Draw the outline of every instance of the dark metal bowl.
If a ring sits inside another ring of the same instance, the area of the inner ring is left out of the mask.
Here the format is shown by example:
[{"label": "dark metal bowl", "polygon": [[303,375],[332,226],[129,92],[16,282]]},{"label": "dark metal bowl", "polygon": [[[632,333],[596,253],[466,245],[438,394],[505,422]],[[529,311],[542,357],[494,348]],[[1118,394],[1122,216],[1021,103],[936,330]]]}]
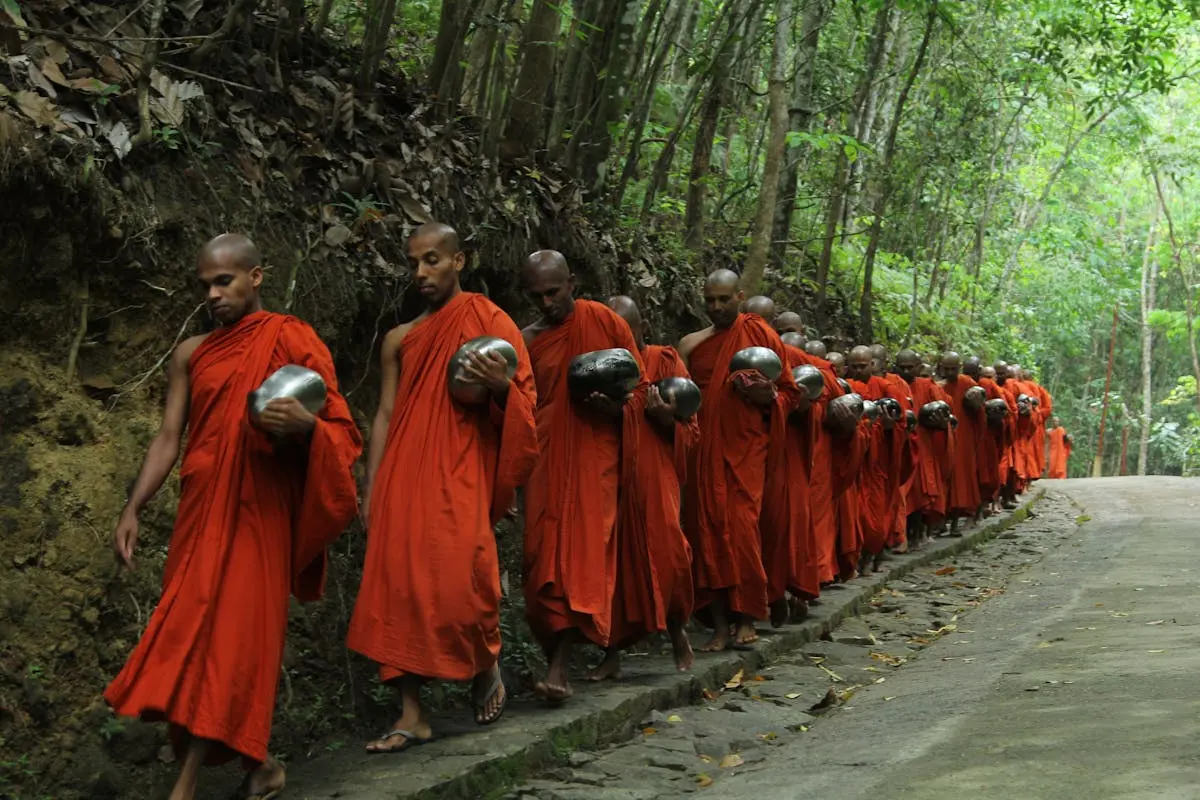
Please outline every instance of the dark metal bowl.
[{"label": "dark metal bowl", "polygon": [[755,370],[759,372],[770,381],[775,381],[782,373],[783,365],[778,355],[768,347],[753,346],[737,351],[732,358],[729,367],[730,373],[746,370]]},{"label": "dark metal bowl", "polygon": [[807,342],[806,337],[799,333],[795,332],[786,332],[781,335],[781,339],[784,344],[803,350]]},{"label": "dark metal bowl", "polygon": [[637,361],[629,351],[623,348],[615,348],[579,354],[571,360],[568,370],[568,388],[573,398],[582,399],[597,391],[617,400],[621,400],[636,387],[640,378],[640,371]]},{"label": "dark metal bowl", "polygon": [[952,411],[948,403],[941,401],[933,401],[922,406],[918,416],[919,422],[923,427],[940,430],[948,426]]},{"label": "dark metal bowl", "polygon": [[447,378],[450,395],[458,402],[468,405],[478,405],[488,401],[489,390],[482,384],[473,382],[465,372],[468,362],[467,357],[471,352],[485,357],[493,352],[498,353],[505,358],[507,364],[506,371],[510,380],[515,373],[518,361],[517,351],[511,343],[501,338],[492,336],[480,336],[465,342],[454,354],[450,360],[447,369]]},{"label": "dark metal bowl", "polygon": [[809,401],[817,401],[823,393],[825,388],[824,378],[820,370],[812,365],[802,364],[792,369],[793,378],[799,387],[806,392]]},{"label": "dark metal bowl", "polygon": [[986,390],[982,387],[978,386],[973,386],[964,393],[964,405],[968,410],[977,411],[982,408],[987,398]]},{"label": "dark metal bowl", "polygon": [[869,400],[863,400],[863,416],[873,423],[880,415],[880,408],[876,402]]},{"label": "dark metal bowl", "polygon": [[893,398],[886,397],[876,402],[882,412],[886,414],[891,419],[895,421],[900,419],[903,410],[899,402]]},{"label": "dark metal bowl", "polygon": [[701,407],[701,392],[698,386],[691,380],[687,378],[674,376],[661,379],[654,384],[665,402],[675,404],[675,415],[678,420],[685,421],[694,416]]},{"label": "dark metal bowl", "polygon": [[860,394],[854,393],[849,393],[830,400],[830,409],[835,408],[844,407],[849,409],[856,418],[860,418],[864,412],[864,401]]},{"label": "dark metal bowl", "polygon": [[1002,419],[1008,415],[1009,409],[1007,402],[1002,398],[996,398],[985,401],[985,412],[989,418],[996,419]]},{"label": "dark metal bowl", "polygon": [[852,393],[852,389],[847,381],[841,378],[837,378],[838,385],[840,386],[844,393]]},{"label": "dark metal bowl", "polygon": [[905,421],[907,430],[911,431],[916,427],[917,421],[917,415],[910,409],[905,410]]},{"label": "dark metal bowl", "polygon": [[317,414],[323,407],[326,399],[327,387],[322,377],[313,370],[297,365],[285,365],[272,374],[256,389],[248,394],[248,407],[251,418],[257,420],[269,402],[276,399],[294,397],[312,414]]}]

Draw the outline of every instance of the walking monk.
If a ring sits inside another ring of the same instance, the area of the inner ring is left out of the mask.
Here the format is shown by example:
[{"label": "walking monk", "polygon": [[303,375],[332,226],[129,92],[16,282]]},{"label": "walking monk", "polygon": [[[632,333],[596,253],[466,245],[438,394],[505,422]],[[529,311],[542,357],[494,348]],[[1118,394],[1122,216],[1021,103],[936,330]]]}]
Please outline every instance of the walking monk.
[{"label": "walking monk", "polygon": [[1073,439],[1060,424],[1059,418],[1055,416],[1049,420],[1049,453],[1047,478],[1054,479],[1065,479],[1067,475],[1067,465],[1073,446]]},{"label": "walking monk", "polygon": [[901,459],[902,469],[895,497],[896,505],[891,511],[887,547],[899,554],[908,552],[908,496],[916,479],[916,470],[918,453],[915,415],[911,389],[907,381],[894,372],[888,372],[889,355],[886,347],[879,342],[869,346],[873,373],[882,379],[886,387],[886,396],[897,401],[900,406],[901,422],[899,426],[908,442]]},{"label": "walking monk", "polygon": [[[113,537],[119,562],[132,569],[139,513],[172,471],[186,429],[188,441],[181,469],[180,502],[164,572],[162,595],[125,667],[104,693],[116,714],[166,722],[182,768],[169,800],[190,800],[195,796],[199,768],[241,756],[249,771],[241,787],[240,797],[275,797],[286,783],[283,767],[268,755],[268,742],[286,632],[289,588],[302,602],[318,599],[323,591],[326,546],[338,536],[356,512],[357,498],[351,468],[361,451],[361,437],[339,392],[330,353],[310,327],[296,318],[264,311],[258,292],[264,277],[259,250],[244,236],[225,233],[201,249],[197,268],[217,330],[185,340],[171,356],[163,422],[149,449]],[[328,390],[325,405],[315,417],[295,398],[272,400],[253,426],[247,414],[247,395],[276,370],[291,363],[319,372]]]},{"label": "walking monk", "polygon": [[573,645],[584,638],[605,649],[612,638],[612,612],[617,566],[617,523],[622,472],[627,486],[630,467],[637,463],[638,427],[644,412],[647,389],[644,379],[630,397],[618,401],[598,392],[578,402],[568,392],[567,371],[574,356],[598,350],[624,347],[641,364],[639,349],[627,323],[604,304],[574,298],[575,281],[561,252],[546,250],[530,255],[521,276],[526,292],[541,313],[541,319],[522,331],[531,354],[538,395],[536,416],[540,455],[526,490],[526,523],[524,540],[526,618],[547,655],[548,671],[545,680],[535,683],[535,691],[548,701],[559,702],[572,696],[567,672]]},{"label": "walking monk", "polygon": [[694,416],[684,422],[676,419],[676,407],[663,399],[654,383],[666,377],[691,377],[675,348],[645,343],[645,325],[636,302],[628,296],[615,296],[607,304],[629,325],[644,363],[646,380],[650,382],[644,418],[636,423],[638,460],[622,477],[620,509],[618,513],[618,555],[611,638],[604,661],[588,676],[592,680],[616,679],[620,674],[619,651],[651,634],[666,631],[671,638],[677,670],[686,672],[693,663],[693,651],[683,627],[693,612],[692,553],[680,523],[681,479],[686,475],[687,461],[699,437],[699,426]]},{"label": "walking monk", "polygon": [[967,517],[972,518],[978,513],[981,501],[978,481],[980,439],[986,432],[986,421],[983,415],[983,405],[987,397],[986,390],[981,389],[974,380],[962,372],[962,358],[957,352],[949,351],[942,355],[937,366],[938,384],[948,397],[953,413],[960,423],[956,431],[951,474],[943,477],[947,481],[948,503],[948,515],[951,521],[951,535],[956,535],[960,518]]},{"label": "walking monk", "polygon": [[911,350],[905,349],[898,353],[895,361],[896,373],[909,384],[914,409],[918,414],[916,470],[913,483],[908,493],[909,539],[916,537],[918,541],[929,537],[933,529],[940,529],[948,507],[947,478],[952,468],[952,433],[949,428],[949,416],[921,421],[921,410],[927,404],[936,401],[949,402],[947,396],[930,378],[919,375],[923,365],[919,356]]},{"label": "walking monk", "polygon": [[[1003,443],[1003,420],[988,418],[985,413],[985,418],[980,425],[981,431],[977,441],[977,480],[980,496],[980,508],[976,515],[983,515],[991,513],[1001,483],[1000,474],[1000,466]],[[1001,389],[989,378],[985,377],[981,358],[972,355],[963,362],[963,373],[973,380],[986,391],[986,400],[1003,399]]]},{"label": "walking monk", "polygon": [[[762,564],[759,526],[769,445],[784,446],[783,432],[788,416],[801,400],[787,364],[788,360],[778,333],[758,315],[740,313],[739,308],[744,299],[736,273],[722,269],[709,275],[702,290],[711,326],[683,337],[679,349],[704,396],[700,418],[701,438],[685,494],[685,525],[695,556],[696,587],[711,604],[714,635],[703,650],[716,651],[730,647],[730,624],[737,626],[733,644],[741,648],[757,640],[754,622],[768,616],[766,575]],[[732,355],[749,346],[767,347],[776,353],[785,368],[773,383],[756,370],[729,371]]]},{"label": "walking monk", "polygon": [[[418,317],[389,331],[382,344],[380,404],[371,431],[362,516],[367,520],[368,540],[362,582],[348,632],[348,647],[379,663],[381,680],[398,686],[403,710],[392,729],[366,747],[370,753],[397,752],[432,739],[433,733],[419,696],[422,683],[431,679],[472,681],[476,722],[484,726],[500,719],[508,697],[500,676],[500,569],[493,527],[512,502],[516,488],[526,481],[537,457],[533,376],[526,348],[515,323],[485,296],[461,291],[460,275],[466,261],[455,229],[437,222],[419,226],[407,243],[413,283],[428,306]],[[482,335],[506,339],[517,352],[517,369],[510,380],[504,356],[471,354],[465,368],[466,382],[487,388],[479,405],[466,405],[451,398],[448,376],[449,363],[461,344]]]}]

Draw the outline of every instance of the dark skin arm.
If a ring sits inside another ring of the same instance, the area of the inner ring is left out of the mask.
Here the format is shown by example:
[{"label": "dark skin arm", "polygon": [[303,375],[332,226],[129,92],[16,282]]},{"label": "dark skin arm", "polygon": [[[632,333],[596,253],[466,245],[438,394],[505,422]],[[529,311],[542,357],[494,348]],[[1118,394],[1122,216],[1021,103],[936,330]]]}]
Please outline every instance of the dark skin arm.
[{"label": "dark skin arm", "polygon": [[667,403],[662,397],[657,386],[652,385],[648,391],[646,410],[646,414],[659,432],[668,438],[673,438],[676,421],[676,403]]},{"label": "dark skin arm", "polygon": [[168,382],[163,419],[157,434],[151,443],[113,536],[113,548],[119,563],[128,568],[133,569],[133,554],[139,535],[138,514],[153,497],[165,481],[178,459],[183,434],[185,430],[190,402],[190,384],[188,366],[191,355],[204,337],[193,337],[180,345],[173,354],[168,366]]},{"label": "dark skin arm", "polygon": [[368,443],[368,452],[366,482],[362,492],[360,513],[364,526],[369,516],[370,492],[385,450],[387,434],[393,409],[400,371],[400,366],[397,354],[400,345],[410,326],[399,326],[386,334],[381,350],[381,385],[379,406],[371,427]]}]

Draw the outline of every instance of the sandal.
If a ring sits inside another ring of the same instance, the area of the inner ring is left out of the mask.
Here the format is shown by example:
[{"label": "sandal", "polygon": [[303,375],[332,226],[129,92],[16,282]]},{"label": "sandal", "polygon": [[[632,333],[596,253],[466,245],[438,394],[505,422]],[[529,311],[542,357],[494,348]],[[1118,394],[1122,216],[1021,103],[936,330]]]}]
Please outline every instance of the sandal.
[{"label": "sandal", "polygon": [[[488,689],[483,695],[483,702],[479,702],[479,697],[477,693],[474,705],[475,718],[476,724],[483,726],[492,725],[500,720],[506,709],[509,697],[507,690],[503,683],[500,670],[496,667],[494,679]],[[488,716],[488,710],[497,694],[503,692],[499,707]]]},{"label": "sandal", "polygon": [[[411,731],[400,729],[395,729],[387,732],[374,741],[367,744],[366,752],[370,754],[383,754],[396,753],[434,741],[435,737],[431,736],[423,738],[418,737]],[[404,741],[399,747],[387,747],[388,743],[396,736],[404,736]],[[263,800],[268,800],[264,796]]]}]

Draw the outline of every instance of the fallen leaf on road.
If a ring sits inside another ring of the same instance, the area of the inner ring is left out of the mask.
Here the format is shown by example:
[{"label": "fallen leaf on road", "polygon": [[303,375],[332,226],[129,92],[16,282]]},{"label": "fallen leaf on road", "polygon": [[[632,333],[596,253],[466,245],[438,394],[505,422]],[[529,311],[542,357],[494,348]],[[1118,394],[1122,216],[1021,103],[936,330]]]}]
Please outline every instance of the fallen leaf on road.
[{"label": "fallen leaf on road", "polygon": [[723,757],[719,764],[719,768],[726,769],[736,767],[745,764],[743,759],[738,753],[731,753]]},{"label": "fallen leaf on road", "polygon": [[1110,615],[1115,618],[1119,618],[1130,617],[1129,613],[1123,612],[1110,612]]},{"label": "fallen leaf on road", "polygon": [[1151,621],[1146,623],[1147,625],[1152,626],[1161,625],[1165,623],[1165,620],[1159,619],[1160,620]]},{"label": "fallen leaf on road", "polygon": [[885,702],[890,701],[894,699],[894,696],[885,696],[883,699]]},{"label": "fallen leaf on road", "polygon": [[1037,645],[1037,649],[1044,649],[1052,647],[1052,644],[1049,642],[1042,642]]},{"label": "fallen leaf on road", "polygon": [[681,723],[684,720],[678,715],[672,715],[667,718],[668,723],[675,724]]},{"label": "fallen leaf on road", "polygon": [[800,697],[801,693],[797,692],[793,692],[785,695],[786,699],[796,699]]},{"label": "fallen leaf on road", "polygon": [[712,763],[715,761],[712,757],[705,755],[699,755],[699,759],[705,763]]},{"label": "fallen leaf on road", "polygon": [[738,688],[742,685],[744,676],[744,670],[739,669],[736,674],[727,681],[726,681],[724,685],[726,689],[734,689]]},{"label": "fallen leaf on road", "polygon": [[710,701],[714,701],[718,699],[718,695],[710,689],[706,688],[702,690],[702,695],[704,699]]},{"label": "fallen leaf on road", "polygon": [[1161,649],[1157,649],[1153,650],[1148,650],[1147,652],[1151,654],[1160,654],[1166,652],[1165,650]]},{"label": "fallen leaf on road", "polygon": [[773,741],[777,738],[777,734],[774,732],[765,732],[758,737],[766,741]]},{"label": "fallen leaf on road", "polygon": [[701,788],[705,788],[709,786],[713,783],[713,779],[706,774],[700,773],[696,779],[696,785]]},{"label": "fallen leaf on road", "polygon": [[953,575],[957,570],[957,568],[952,566],[948,566],[936,570],[934,574],[940,576]]},{"label": "fallen leaf on road", "polygon": [[652,727],[647,727],[642,730],[644,736],[651,736],[657,733],[656,729]]},{"label": "fallen leaf on road", "polygon": [[886,681],[886,678],[882,677],[880,677],[873,682],[876,684],[880,684]]},{"label": "fallen leaf on road", "polygon": [[842,677],[828,668],[820,664],[816,665],[822,670],[835,682],[843,682],[844,680]]},{"label": "fallen leaf on road", "polygon": [[757,682],[764,682],[770,680],[770,678],[763,675],[759,674],[754,676],[750,679]]}]

